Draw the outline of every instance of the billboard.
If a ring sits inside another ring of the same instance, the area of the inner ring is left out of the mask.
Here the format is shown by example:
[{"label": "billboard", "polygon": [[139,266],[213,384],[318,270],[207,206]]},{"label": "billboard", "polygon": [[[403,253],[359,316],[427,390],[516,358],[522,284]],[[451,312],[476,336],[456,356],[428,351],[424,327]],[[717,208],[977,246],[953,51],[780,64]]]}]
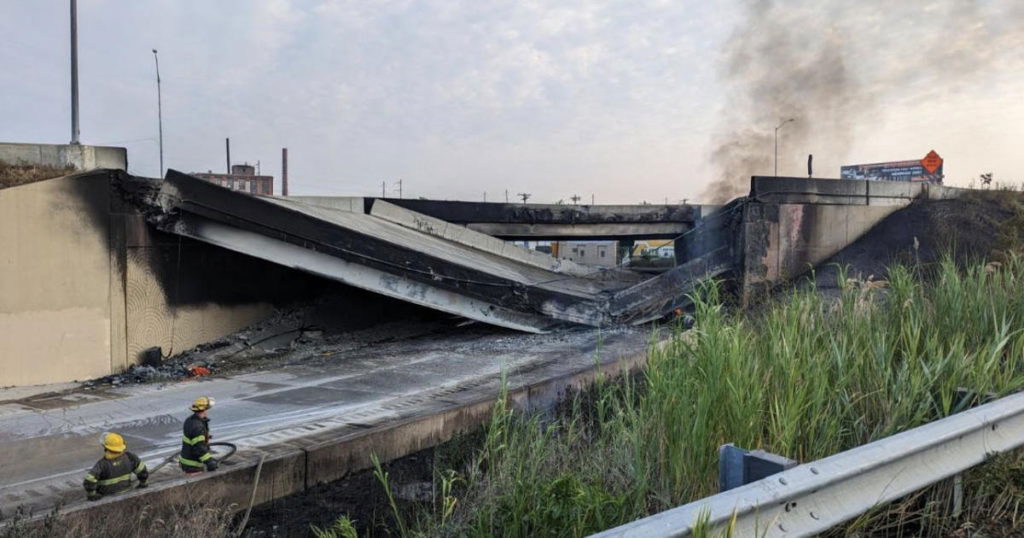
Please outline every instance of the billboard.
[{"label": "billboard", "polygon": [[912,160],[842,166],[840,177],[845,179],[900,181],[926,181],[941,184],[943,179],[943,159],[933,150],[920,160]]}]

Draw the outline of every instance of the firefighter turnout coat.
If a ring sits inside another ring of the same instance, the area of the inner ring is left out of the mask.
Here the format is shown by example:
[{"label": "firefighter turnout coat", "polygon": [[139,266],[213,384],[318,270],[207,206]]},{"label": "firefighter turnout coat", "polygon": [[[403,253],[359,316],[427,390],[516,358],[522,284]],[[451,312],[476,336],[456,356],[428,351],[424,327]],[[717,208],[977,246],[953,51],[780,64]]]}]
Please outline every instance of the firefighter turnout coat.
[{"label": "firefighter turnout coat", "polygon": [[186,472],[199,472],[211,466],[207,463],[212,457],[209,447],[209,419],[200,417],[195,413],[184,421],[182,446],[179,461],[182,469]]},{"label": "firefighter turnout coat", "polygon": [[103,459],[99,460],[86,475],[83,484],[84,488],[91,498],[115,494],[131,489],[131,474],[137,475],[140,485],[146,484],[149,473],[145,463],[141,461],[139,457],[129,451],[118,454],[108,452]]}]

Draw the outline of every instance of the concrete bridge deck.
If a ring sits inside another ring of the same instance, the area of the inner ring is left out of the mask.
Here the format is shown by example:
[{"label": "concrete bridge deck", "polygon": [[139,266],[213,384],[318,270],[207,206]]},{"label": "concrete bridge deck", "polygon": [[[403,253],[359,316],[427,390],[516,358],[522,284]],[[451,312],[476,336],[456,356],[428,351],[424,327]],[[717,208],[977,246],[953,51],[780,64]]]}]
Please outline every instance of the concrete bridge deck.
[{"label": "concrete bridge deck", "polygon": [[388,202],[410,210],[449,222],[465,226],[471,230],[508,240],[606,239],[613,240],[636,239],[672,239],[692,229],[708,208],[691,204],[610,205],[524,204],[402,199],[387,199]]}]

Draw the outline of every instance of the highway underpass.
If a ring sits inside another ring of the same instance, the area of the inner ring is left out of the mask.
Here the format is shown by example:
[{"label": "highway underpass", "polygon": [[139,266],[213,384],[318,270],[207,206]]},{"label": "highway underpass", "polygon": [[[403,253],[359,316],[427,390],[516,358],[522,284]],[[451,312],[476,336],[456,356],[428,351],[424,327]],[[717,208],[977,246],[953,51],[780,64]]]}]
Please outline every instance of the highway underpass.
[{"label": "highway underpass", "polygon": [[[35,514],[44,514],[58,504],[71,515],[111,503],[131,503],[134,495],[175,496],[197,480],[224,501],[244,503],[252,486],[252,474],[259,454],[268,454],[260,480],[259,503],[365,468],[372,452],[388,460],[431,446],[485,421],[505,375],[511,399],[522,407],[540,409],[555,404],[567,388],[587,385],[600,371],[609,374],[638,367],[644,359],[651,333],[636,329],[577,329],[550,335],[534,335],[484,327],[473,330],[458,328],[440,334],[432,332],[367,348],[320,348],[313,358],[261,371],[200,381],[77,389],[6,400],[17,389],[0,389],[0,469],[5,470],[0,490],[0,511],[9,515],[19,506]],[[236,443],[240,451],[217,472],[186,480],[174,462],[152,477],[150,489],[94,503],[85,503],[81,482],[85,472],[102,454],[98,441],[101,432],[116,431],[123,434],[129,447],[152,467],[181,448],[181,422],[189,415],[188,404],[199,395],[213,395],[218,402],[210,416],[214,441]]]}]

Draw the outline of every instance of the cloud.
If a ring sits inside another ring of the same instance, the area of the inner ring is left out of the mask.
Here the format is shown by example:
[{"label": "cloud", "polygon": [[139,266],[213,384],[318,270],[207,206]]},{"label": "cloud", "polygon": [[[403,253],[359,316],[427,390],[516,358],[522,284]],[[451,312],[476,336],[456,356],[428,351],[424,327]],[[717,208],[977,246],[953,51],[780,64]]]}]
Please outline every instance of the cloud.
[{"label": "cloud", "polygon": [[[222,169],[224,137],[230,137],[235,160],[261,161],[263,170],[276,175],[281,146],[289,146],[292,182],[297,193],[375,194],[382,180],[403,179],[406,194],[479,200],[483,192],[528,191],[538,200],[558,200],[576,192],[608,202],[694,198],[713,176],[711,166],[720,133],[747,129],[761,137],[747,144],[759,171],[771,151],[762,138],[778,115],[755,91],[720,77],[726,65],[750,75],[797,106],[808,95],[815,97],[815,125],[828,125],[853,103],[875,103],[878,120],[866,134],[855,124],[841,148],[789,142],[795,154],[814,151],[828,170],[844,157],[875,156],[874,136],[900,139],[899,147],[883,147],[902,156],[927,143],[899,133],[921,128],[914,114],[929,114],[953,103],[966,110],[982,100],[1007,104],[999,116],[1010,119],[1022,109],[1005,98],[1024,89],[1011,50],[1019,50],[1013,18],[996,3],[982,4],[966,16],[947,3],[913,2],[896,4],[827,2],[825,7],[773,7],[762,22],[745,18],[746,2],[687,5],[669,1],[609,1],[345,0],[177,1],[81,0],[83,138],[87,142],[127,141],[134,171],[156,174],[155,84],[150,48],[160,49],[167,165],[186,170]],[[66,6],[59,2],[17,2],[7,7],[0,29],[11,46],[0,49],[0,81],[7,90],[0,104],[0,139],[65,141],[68,129],[66,27]],[[784,63],[758,62],[772,43],[755,37],[781,24],[791,56]],[[823,82],[840,75],[855,82],[871,99],[829,92]],[[754,37],[743,62],[721,52],[746,33]],[[842,43],[842,55],[817,57],[814,52],[831,39]],[[917,39],[921,23],[947,36],[943,41]],[[952,168],[971,160],[967,146],[962,157],[940,148]],[[974,73],[957,84],[947,84],[951,71]],[[942,127],[950,134],[973,123],[957,116],[958,128]],[[822,128],[807,129],[807,141],[817,140]],[[779,70],[790,70],[797,76],[772,78]],[[824,88],[808,94],[806,80]],[[979,58],[992,69],[975,70]],[[954,144],[936,134],[933,141]]]}]

